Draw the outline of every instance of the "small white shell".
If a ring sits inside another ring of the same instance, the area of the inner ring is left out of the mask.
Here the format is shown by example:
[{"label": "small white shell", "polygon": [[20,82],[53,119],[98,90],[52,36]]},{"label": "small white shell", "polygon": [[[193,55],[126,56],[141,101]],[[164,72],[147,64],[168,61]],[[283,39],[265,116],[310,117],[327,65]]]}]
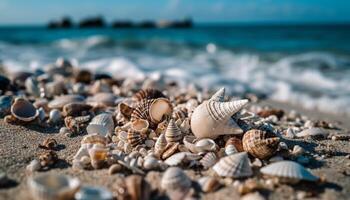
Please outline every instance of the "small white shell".
[{"label": "small white shell", "polygon": [[168,191],[179,190],[184,192],[184,194],[186,190],[187,192],[191,186],[191,181],[181,168],[175,167],[171,167],[167,169],[163,175],[161,182],[161,188],[164,190]]},{"label": "small white shell", "polygon": [[321,137],[325,138],[329,134],[325,129],[321,128],[308,128],[310,129],[306,129],[296,134],[297,137]]},{"label": "small white shell", "polygon": [[40,95],[40,89],[38,81],[32,77],[28,77],[25,82],[26,91],[30,94],[36,97],[39,97]]},{"label": "small white shell", "polygon": [[218,159],[217,155],[213,152],[210,152],[206,153],[204,157],[199,161],[204,168],[205,169],[207,169],[211,167],[216,163]]},{"label": "small white shell", "polygon": [[217,151],[218,147],[213,139],[205,138],[197,140],[196,139],[194,136],[185,136],[183,140],[183,142],[186,148],[190,150],[191,152],[195,153],[208,152]]},{"label": "small white shell", "polygon": [[272,176],[284,179],[284,181],[294,183],[299,181],[300,180],[313,181],[317,181],[319,177],[317,177],[312,174],[306,169],[301,165],[295,162],[291,161],[279,161],[281,162],[276,162],[268,165],[264,167],[260,170],[263,174]]},{"label": "small white shell", "polygon": [[78,179],[55,173],[47,173],[45,174],[41,174],[37,176],[33,177],[28,180],[28,184],[32,194],[33,198],[39,200],[57,200],[72,199],[76,191],[78,190],[80,183]]},{"label": "small white shell", "polygon": [[87,127],[87,130],[88,134],[92,134],[97,133],[103,136],[105,136],[109,134],[112,134],[114,129],[114,123],[112,115],[108,113],[103,113],[94,117]]},{"label": "small white shell", "polygon": [[234,145],[232,144],[230,144],[226,146],[225,149],[225,154],[227,155],[231,155],[237,153],[238,153],[238,151]]},{"label": "small white shell", "polygon": [[199,155],[187,152],[180,152],[171,156],[163,162],[170,166],[176,166],[181,164],[182,163],[189,162],[187,161],[197,160],[201,158]]},{"label": "small white shell", "polygon": [[213,169],[219,176],[228,177],[239,178],[244,177],[248,177],[254,174],[251,168],[250,163],[247,152],[241,152],[236,154],[235,154],[221,158],[213,167]]}]

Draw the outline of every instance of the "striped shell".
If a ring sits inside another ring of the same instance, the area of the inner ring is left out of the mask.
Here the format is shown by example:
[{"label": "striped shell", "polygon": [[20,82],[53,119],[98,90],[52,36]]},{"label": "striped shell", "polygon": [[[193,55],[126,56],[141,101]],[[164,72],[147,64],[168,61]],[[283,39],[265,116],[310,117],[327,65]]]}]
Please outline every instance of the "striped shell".
[{"label": "striped shell", "polygon": [[144,139],[141,135],[140,133],[130,130],[128,132],[127,139],[128,143],[133,147],[135,147],[139,145],[143,144]]},{"label": "striped shell", "polygon": [[159,123],[163,120],[164,120],[165,116],[170,116],[172,112],[173,109],[171,104],[169,100],[164,98],[160,98],[156,99],[153,99],[149,100],[145,99],[139,102],[137,106],[134,110],[131,115],[131,120],[141,119],[148,120],[150,124],[150,127],[154,128]]},{"label": "striped shell", "polygon": [[88,144],[102,144],[102,145],[106,146],[108,142],[106,137],[104,137],[98,134],[90,134],[85,136],[84,136],[82,140],[81,141],[81,145]]},{"label": "striped shell", "polygon": [[166,159],[172,155],[176,152],[178,151],[179,143],[168,143],[161,157],[162,159]]},{"label": "striped shell", "polygon": [[181,131],[172,118],[169,123],[165,132],[165,137],[168,143],[169,142],[178,142],[182,140],[183,136],[182,132]]},{"label": "striped shell", "polygon": [[183,107],[175,107],[173,113],[172,112],[172,117],[175,121],[180,119],[181,121],[188,117],[188,112],[187,108]]},{"label": "striped shell", "polygon": [[174,190],[187,191],[191,186],[191,181],[181,168],[175,167],[170,167],[165,171],[161,180],[161,187],[163,190],[170,191]]},{"label": "striped shell", "polygon": [[238,153],[238,151],[234,145],[230,144],[229,146],[228,144],[225,148],[225,150],[224,150],[226,155],[231,155],[237,153]]},{"label": "striped shell", "polygon": [[142,134],[145,134],[148,130],[149,126],[149,122],[147,120],[141,119],[137,119],[131,122],[131,127],[133,130]]},{"label": "striped shell", "polygon": [[150,88],[148,89],[142,89],[140,90],[136,93],[134,95],[132,98],[133,98],[133,100],[137,101],[141,101],[145,99],[150,99],[165,98],[165,95],[160,91],[156,89],[152,89]]},{"label": "striped shell", "polygon": [[226,141],[225,146],[226,147],[230,145],[234,145],[236,149],[238,152],[242,152],[244,151],[243,146],[242,139],[236,137],[232,137],[230,138]]},{"label": "striped shell", "polygon": [[243,140],[243,146],[244,150],[253,156],[260,159],[266,159],[274,155],[277,150],[279,142],[279,138],[267,133],[267,132],[259,130],[254,129],[245,133],[242,140]]},{"label": "striped shell", "polygon": [[21,121],[28,122],[35,120],[39,114],[38,110],[34,107],[32,103],[31,103],[27,100],[23,98],[16,98],[14,102],[11,107],[11,114],[17,119]]},{"label": "striped shell", "polygon": [[260,170],[263,174],[280,178],[280,181],[285,182],[295,183],[301,180],[310,181],[317,181],[319,178],[310,173],[310,172],[301,165],[296,162],[292,161],[279,161],[281,162],[276,162],[268,165],[264,167]]},{"label": "striped shell", "polygon": [[220,186],[221,185],[219,181],[216,178],[207,176],[205,177],[203,177],[198,180],[199,185],[201,186],[201,190],[206,193],[213,192],[217,190]]},{"label": "striped shell", "polygon": [[214,165],[217,161],[218,159],[217,155],[213,152],[209,152],[205,154],[203,158],[199,161],[203,167],[204,169],[208,169]]},{"label": "striped shell", "polygon": [[227,177],[239,178],[246,177],[253,175],[253,172],[251,168],[250,163],[247,152],[242,152],[240,153],[239,153],[228,156],[222,158],[213,166],[213,170],[220,176]]},{"label": "striped shell", "polygon": [[219,102],[223,102],[225,98],[225,88],[223,87],[221,88],[217,91],[217,92],[213,94],[211,98],[208,100]]},{"label": "striped shell", "polygon": [[235,121],[231,119],[231,116],[240,110],[244,106],[248,103],[248,100],[239,100],[237,101],[227,102],[205,101],[196,108],[193,113],[191,117],[191,129],[194,135],[198,138],[209,138],[216,139],[219,135],[230,134],[241,134],[242,130],[235,122]]},{"label": "striped shell", "polygon": [[155,145],[154,146],[154,150],[155,154],[160,155],[163,153],[167,145],[167,142],[164,134],[161,134],[156,141]]}]

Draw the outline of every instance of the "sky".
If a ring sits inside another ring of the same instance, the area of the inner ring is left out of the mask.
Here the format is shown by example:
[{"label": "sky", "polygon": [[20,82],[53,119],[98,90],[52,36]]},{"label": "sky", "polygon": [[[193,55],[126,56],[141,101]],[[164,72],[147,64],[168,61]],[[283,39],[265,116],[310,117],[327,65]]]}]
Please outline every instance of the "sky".
[{"label": "sky", "polygon": [[57,19],[67,15],[76,21],[88,16],[103,15],[107,21],[111,21],[115,19],[129,19],[137,21],[148,19],[152,20],[165,19],[180,19],[189,16],[196,22],[283,22],[350,22],[350,0],[0,0],[0,24],[40,24],[45,23],[52,19]]}]

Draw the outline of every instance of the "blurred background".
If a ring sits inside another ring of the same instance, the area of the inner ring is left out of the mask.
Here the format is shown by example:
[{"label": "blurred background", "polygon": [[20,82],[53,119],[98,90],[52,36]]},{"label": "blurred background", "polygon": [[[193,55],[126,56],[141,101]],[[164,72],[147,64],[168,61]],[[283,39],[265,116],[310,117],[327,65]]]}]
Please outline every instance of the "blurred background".
[{"label": "blurred background", "polygon": [[52,0],[48,1],[36,0],[0,0],[0,64],[6,71],[31,70],[40,69],[53,62],[60,56],[71,60],[74,65],[100,72],[106,72],[119,78],[130,77],[141,80],[144,76],[163,77],[167,80],[175,80],[184,85],[193,82],[205,88],[217,88],[225,85],[231,93],[247,93],[254,92],[275,100],[301,105],[306,108],[341,114],[350,114],[350,0],[253,0],[249,1],[239,0],[165,0],[161,1],[151,0],[94,0]]}]

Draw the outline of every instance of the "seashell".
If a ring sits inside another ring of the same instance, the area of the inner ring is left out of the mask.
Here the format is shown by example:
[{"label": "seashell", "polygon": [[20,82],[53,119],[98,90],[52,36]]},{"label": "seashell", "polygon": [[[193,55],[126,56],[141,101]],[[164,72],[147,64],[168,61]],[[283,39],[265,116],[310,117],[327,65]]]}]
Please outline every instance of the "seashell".
[{"label": "seashell", "polygon": [[243,142],[243,147],[246,152],[255,157],[261,159],[265,159],[270,157],[274,155],[277,150],[279,142],[279,138],[267,133],[267,132],[259,130],[254,129],[245,133],[242,140]]},{"label": "seashell", "polygon": [[170,116],[172,112],[173,109],[171,103],[168,99],[162,98],[157,98],[159,99],[143,100],[138,103],[137,107],[136,107],[131,115],[131,119],[132,121],[136,119],[144,119],[149,121],[150,123],[150,127],[154,127],[162,121],[163,121],[166,116]]},{"label": "seashell", "polygon": [[129,144],[132,146],[130,147],[135,147],[139,145],[143,144],[144,139],[141,135],[140,133],[133,131],[128,131],[127,139]]},{"label": "seashell", "polygon": [[151,170],[158,169],[160,167],[159,162],[155,157],[151,156],[147,156],[144,161],[143,164],[143,168],[147,170]]},{"label": "seashell", "polygon": [[225,148],[225,154],[227,155],[231,155],[239,152],[234,145],[230,144],[231,145],[227,145]]},{"label": "seashell", "polygon": [[164,173],[161,180],[161,188],[166,191],[168,192],[169,191],[178,190],[183,192],[184,193],[190,189],[191,185],[191,181],[181,168],[175,167],[169,167]]},{"label": "seashell", "polygon": [[67,93],[67,89],[65,83],[62,81],[53,81],[55,82],[50,82],[45,85],[45,96],[51,97],[58,96],[62,95]]},{"label": "seashell", "polygon": [[[13,100],[12,96],[1,96],[0,99],[0,117],[3,117],[9,114],[10,112],[11,105],[12,103],[12,98]],[[1,78],[1,74],[0,76]]]},{"label": "seashell", "polygon": [[40,163],[42,167],[48,167],[53,165],[54,164],[55,164],[58,159],[57,153],[51,150],[49,151],[47,151],[40,154],[38,158],[39,158]]},{"label": "seashell", "polygon": [[108,149],[107,149],[100,145],[96,145],[96,143],[92,148],[88,149],[88,152],[91,160],[91,164],[94,169],[98,169],[102,168],[105,163],[105,162],[107,158]]},{"label": "seashell", "polygon": [[156,135],[159,135],[165,133],[166,129],[167,129],[168,125],[169,124],[167,120],[164,120],[164,121],[158,124],[156,129],[155,131]]},{"label": "seashell", "polygon": [[217,92],[213,94],[211,98],[208,100],[213,101],[220,102],[224,102],[225,96],[225,88],[223,87],[221,88],[217,91]]},{"label": "seashell", "polygon": [[176,124],[172,118],[169,122],[169,123],[165,132],[165,137],[168,143],[169,142],[178,142],[182,140],[183,135],[181,131]]},{"label": "seashell", "polygon": [[191,117],[191,129],[194,135],[198,138],[210,138],[214,139],[220,135],[229,134],[241,134],[242,130],[231,118],[232,115],[239,111],[242,107],[248,103],[248,100],[243,100],[229,102],[225,102],[205,101],[196,108],[193,113]]},{"label": "seashell", "polygon": [[72,92],[73,94],[84,95],[86,92],[86,85],[82,83],[75,83],[74,85],[73,83],[71,90],[72,88]]},{"label": "seashell", "polygon": [[17,119],[21,121],[28,122],[33,121],[39,114],[38,110],[28,101],[26,99],[20,98],[16,98],[14,102],[11,107],[11,114]]},{"label": "seashell", "polygon": [[183,107],[175,107],[173,112],[172,114],[172,118],[176,121],[180,119],[181,121],[188,117],[188,113],[187,108]]},{"label": "seashell", "polygon": [[110,175],[115,174],[122,171],[122,166],[119,164],[114,164],[110,166],[108,172]]},{"label": "seashell", "polygon": [[118,106],[119,113],[121,113],[125,118],[130,119],[131,115],[134,110],[134,109],[125,103],[121,102]]},{"label": "seashell", "polygon": [[236,154],[235,154],[221,158],[213,167],[213,170],[220,176],[237,178],[248,177],[254,174],[251,168],[250,163],[247,152],[241,152]]},{"label": "seashell", "polygon": [[81,141],[81,145],[88,144],[100,144],[104,146],[106,146],[108,142],[106,137],[104,137],[96,133],[97,134],[91,134],[84,136],[82,140]]},{"label": "seashell", "polygon": [[151,99],[166,98],[166,96],[160,91],[156,89],[142,89],[138,91],[138,92],[133,95],[132,99],[135,101],[141,101],[145,99]]},{"label": "seashell", "polygon": [[155,144],[154,140],[145,140],[145,143],[146,147],[151,148],[155,145]]},{"label": "seashell", "polygon": [[40,90],[39,83],[36,79],[32,77],[28,77],[25,82],[25,87],[27,92],[32,95],[36,97],[40,97]]},{"label": "seashell", "polygon": [[33,199],[42,200],[59,200],[72,199],[79,188],[80,184],[79,180],[76,178],[72,178],[68,176],[60,174],[54,173],[47,173],[45,174],[41,174],[34,177],[29,178],[28,183]]},{"label": "seashell", "polygon": [[62,116],[60,111],[56,109],[52,109],[49,114],[49,119],[50,123],[57,124],[62,121]]},{"label": "seashell", "polygon": [[209,152],[205,154],[203,158],[199,161],[203,167],[204,169],[208,169],[214,165],[214,163],[215,165],[218,159],[217,155],[213,152]]},{"label": "seashell", "polygon": [[105,136],[109,134],[112,134],[114,130],[114,123],[112,115],[108,113],[103,113],[94,117],[87,127],[86,129],[89,135],[90,134],[97,133],[103,136]]},{"label": "seashell", "polygon": [[214,140],[206,138],[197,140],[196,139],[194,136],[185,136],[183,140],[183,142],[186,148],[190,150],[191,152],[196,153],[205,152],[216,151],[218,148]]},{"label": "seashell", "polygon": [[328,135],[329,134],[325,129],[321,128],[308,128],[310,129],[306,129],[298,133],[296,133],[296,136],[299,137],[304,137],[321,138],[326,138]]},{"label": "seashell", "polygon": [[49,102],[48,107],[51,109],[62,109],[66,104],[73,103],[77,103],[82,102],[84,101],[84,97],[79,95],[65,95],[61,96],[58,96],[54,98],[55,99]]},{"label": "seashell", "polygon": [[52,150],[56,148],[57,146],[58,145],[56,140],[52,138],[47,138],[42,142],[43,143],[39,145],[40,148],[49,149],[47,150]]},{"label": "seashell", "polygon": [[225,147],[229,145],[234,145],[236,149],[238,152],[242,152],[244,151],[243,146],[242,140],[236,137],[232,137],[228,139],[225,144]]},{"label": "seashell", "polygon": [[302,180],[309,181],[317,181],[319,178],[310,173],[310,172],[301,165],[293,161],[279,161],[281,162],[276,162],[268,165],[262,168],[261,168],[260,172],[265,175],[267,175],[279,178],[279,181],[289,183],[296,183]]},{"label": "seashell", "polygon": [[113,198],[113,194],[108,190],[106,188],[93,186],[84,186],[80,188],[80,189],[75,195],[75,199],[78,200],[112,200]]},{"label": "seashell", "polygon": [[159,156],[163,153],[167,146],[167,143],[164,132],[163,134],[160,135],[156,141],[156,142],[154,146],[154,150],[155,154]]},{"label": "seashell", "polygon": [[86,102],[94,106],[100,105],[109,106],[111,107],[116,105],[117,96],[116,96],[112,93],[98,93],[94,95],[88,98],[87,98]]},{"label": "seashell", "polygon": [[151,191],[151,187],[149,183],[142,178],[144,177],[137,175],[131,175],[126,178],[125,181],[127,192],[129,194],[129,198],[127,199],[134,200],[138,200],[142,199],[144,200],[148,200],[150,199]]},{"label": "seashell", "polygon": [[128,163],[124,162],[126,161],[118,160],[118,163],[121,164],[121,165],[135,173],[143,175],[145,174],[144,171],[143,171],[137,167]]},{"label": "seashell", "polygon": [[133,130],[142,134],[145,134],[148,130],[149,126],[149,122],[147,120],[141,119],[137,119],[131,122],[131,127]]},{"label": "seashell", "polygon": [[161,157],[162,159],[166,159],[172,155],[177,151],[178,151],[179,143],[168,143]]},{"label": "seashell", "polygon": [[26,170],[30,173],[32,173],[36,171],[39,171],[41,168],[40,162],[36,159],[32,160],[26,167]]},{"label": "seashell", "polygon": [[62,112],[64,116],[73,116],[75,117],[83,115],[87,114],[83,112],[89,112],[92,108],[92,106],[84,103],[70,103],[63,106],[63,112]]},{"label": "seashell", "polygon": [[187,117],[186,119],[184,119],[182,123],[181,123],[179,127],[181,131],[182,132],[186,134],[189,134],[190,132],[190,127],[191,129],[190,125],[190,121]]},{"label": "seashell", "polygon": [[295,137],[295,133],[293,129],[292,128],[288,128],[285,132],[285,137],[292,139]]},{"label": "seashell", "polygon": [[221,185],[220,183],[216,178],[207,176],[205,177],[201,177],[198,181],[198,182],[200,186],[202,191],[206,193],[208,193],[216,191]]},{"label": "seashell", "polygon": [[170,166],[176,166],[186,162],[200,159],[202,157],[199,155],[187,152],[180,152],[175,154],[174,154],[165,160],[164,163]]}]

